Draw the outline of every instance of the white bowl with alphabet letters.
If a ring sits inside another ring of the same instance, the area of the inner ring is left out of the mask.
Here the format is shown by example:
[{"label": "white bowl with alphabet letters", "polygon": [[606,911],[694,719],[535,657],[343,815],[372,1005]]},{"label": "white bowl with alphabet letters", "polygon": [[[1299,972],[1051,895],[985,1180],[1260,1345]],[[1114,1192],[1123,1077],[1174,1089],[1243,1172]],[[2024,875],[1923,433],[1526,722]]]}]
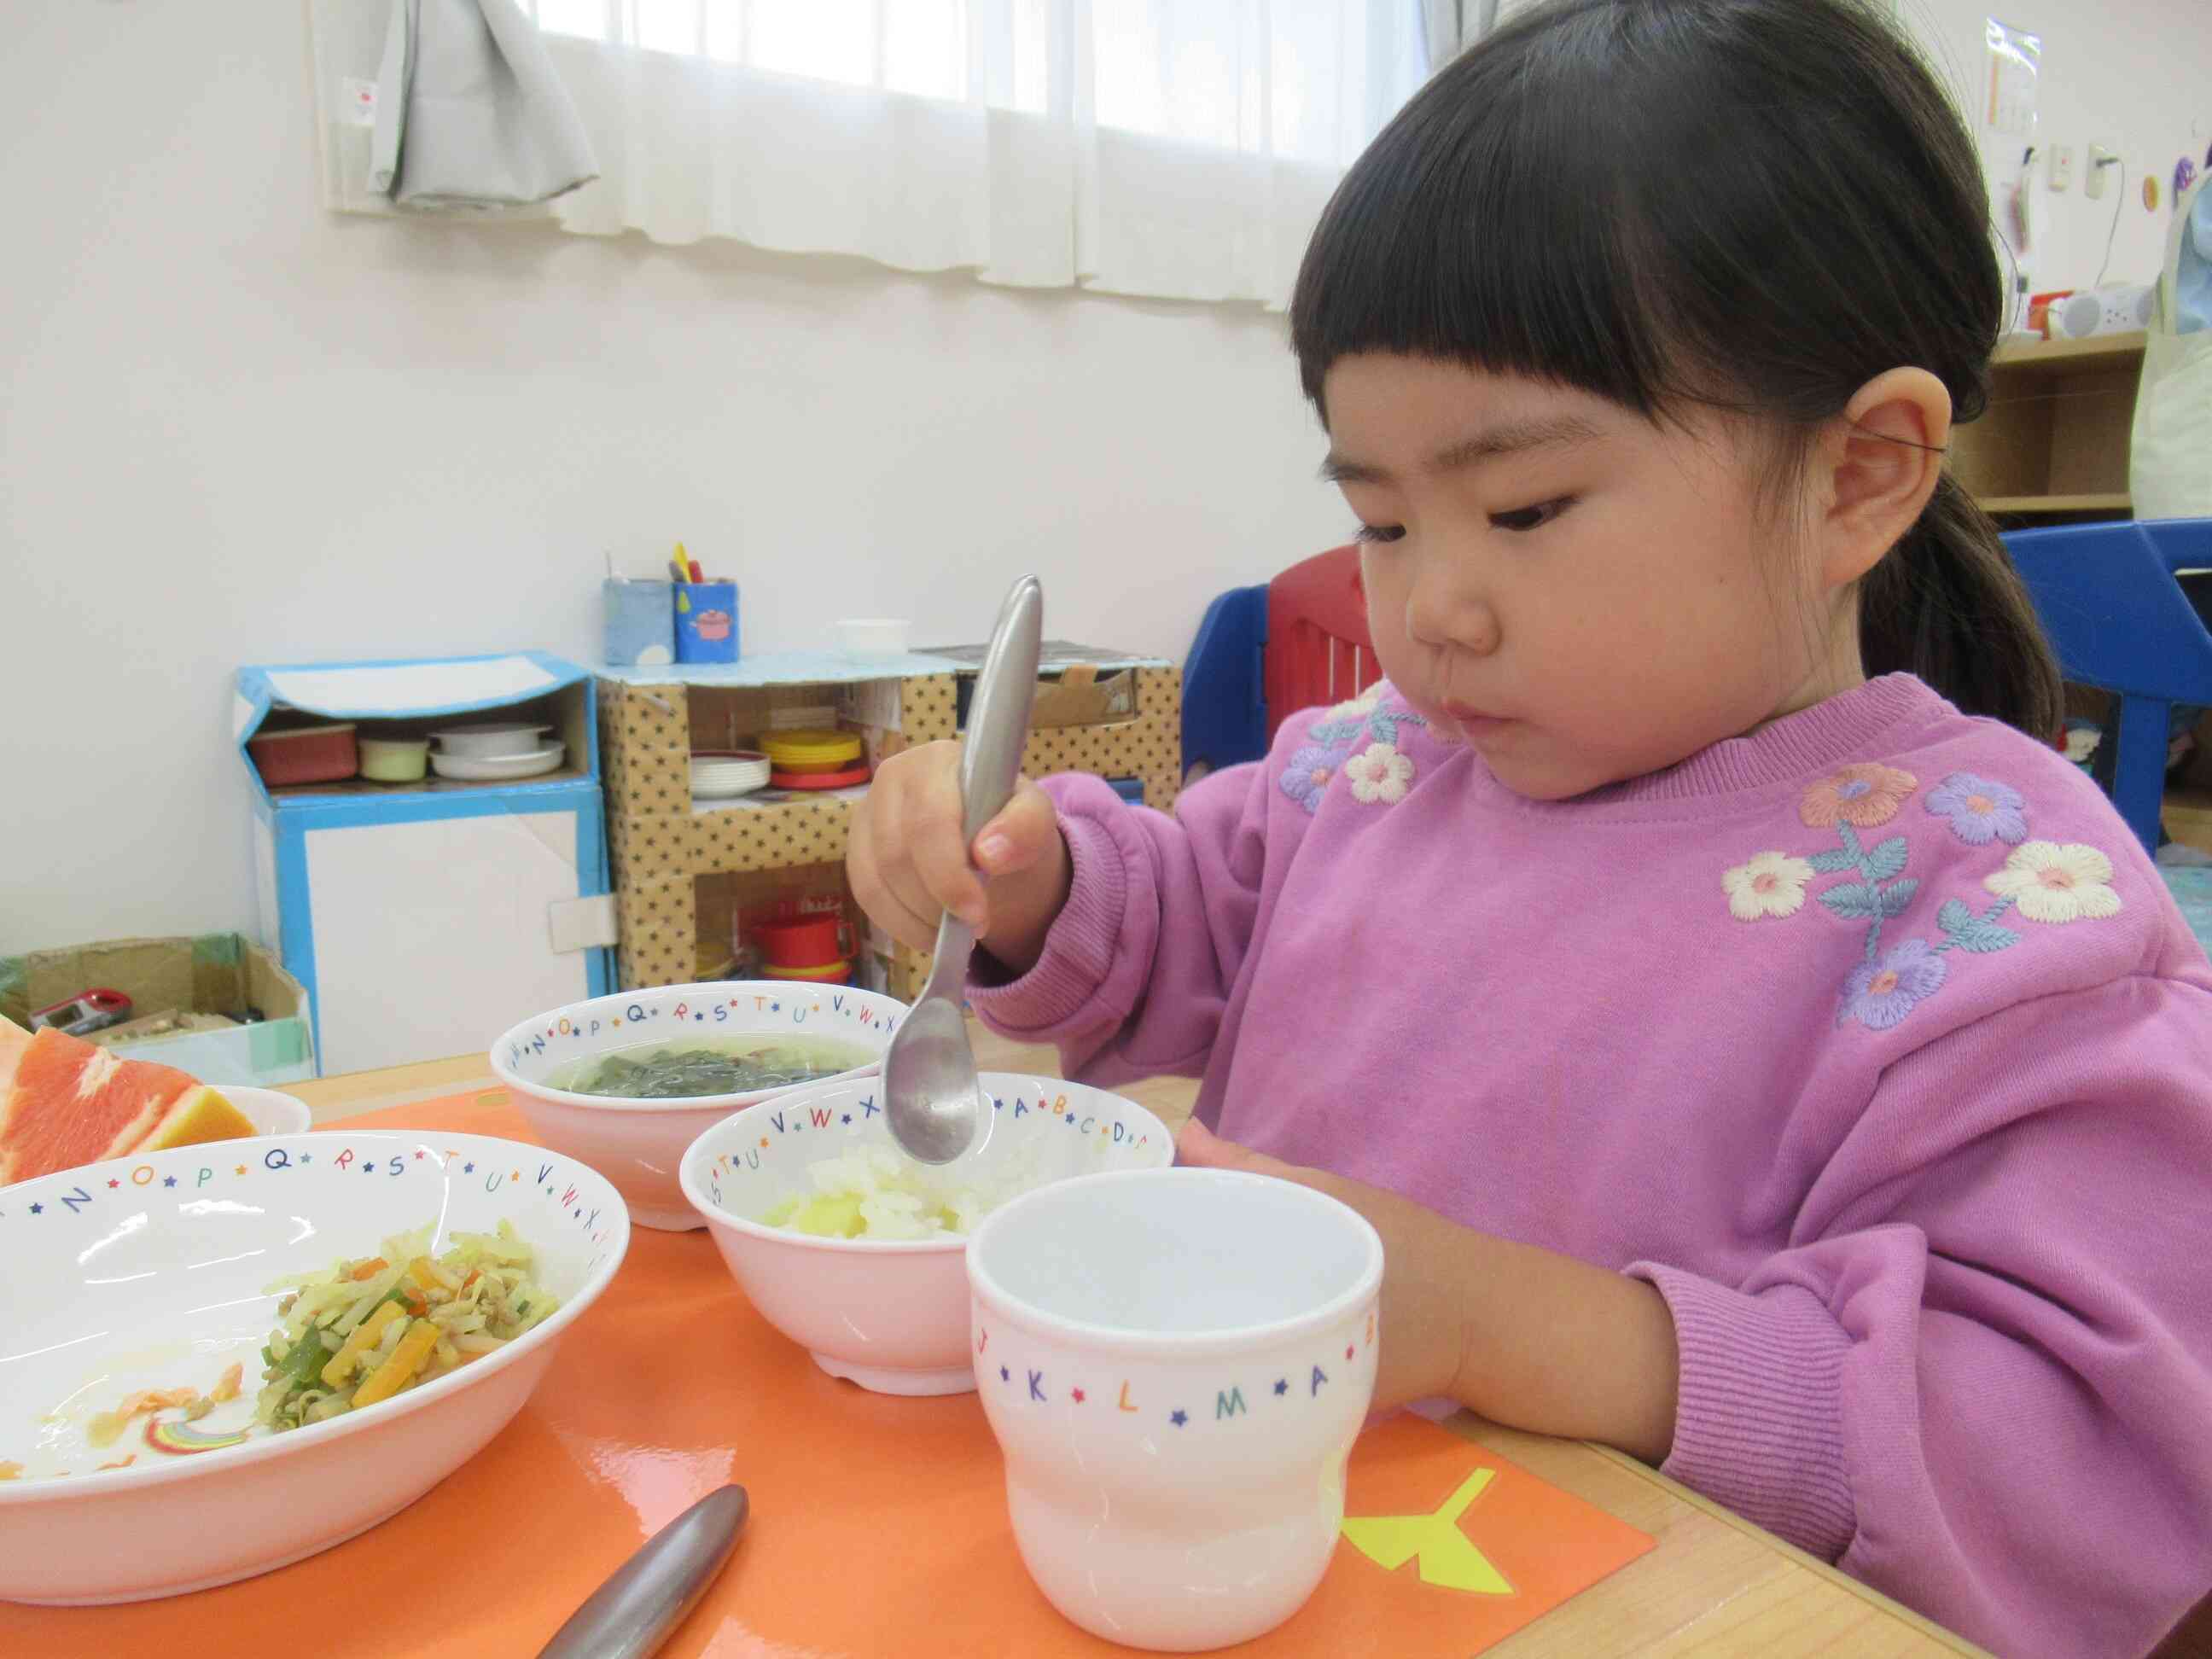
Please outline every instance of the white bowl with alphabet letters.
[{"label": "white bowl with alphabet letters", "polygon": [[525,1020],[504,1034],[489,1050],[490,1065],[544,1143],[599,1170],[621,1192],[636,1224],[664,1231],[688,1231],[705,1224],[682,1192],[677,1171],[687,1148],[702,1132],[740,1109],[808,1085],[671,1098],[629,1098],[579,1091],[563,1085],[606,1056],[695,1046],[737,1052],[750,1042],[800,1042],[851,1061],[837,1078],[872,1076],[907,1006],[890,998],[864,990],[785,981],[734,981],[685,984],[626,992],[572,1004]]},{"label": "white bowl with alphabet letters", "polygon": [[1173,1160],[1172,1134],[1145,1108],[1106,1091],[1054,1078],[985,1071],[978,1080],[994,1110],[984,1143],[950,1164],[927,1169],[898,1153],[883,1117],[878,1078],[815,1084],[738,1112],[705,1132],[684,1156],[682,1188],[705,1221],[730,1271],[765,1320],[805,1348],[823,1370],[879,1393],[939,1395],[977,1386],[969,1350],[966,1236],[954,1231],[922,1239],[816,1236],[766,1220],[781,1205],[816,1195],[815,1166],[863,1148],[881,1148],[898,1158],[902,1190],[984,1205],[1096,1170],[1163,1168]]},{"label": "white bowl with alphabet letters", "polygon": [[[626,1206],[605,1179],[573,1158],[508,1139],[430,1131],[353,1130],[343,1125],[323,1132],[225,1140],[112,1160],[19,1182],[0,1195],[0,1601],[82,1606],[168,1596],[261,1574],[332,1547],[393,1516],[467,1462],[521,1407],[552,1362],[562,1337],[613,1279],[630,1238]],[[431,1226],[434,1256],[459,1232],[493,1232],[506,1221],[533,1251],[532,1279],[559,1300],[554,1313],[505,1346],[380,1402],[282,1433],[252,1422],[287,1278],[375,1255],[385,1238]],[[211,1403],[234,1367],[236,1392],[194,1419],[185,1404],[96,1425],[142,1390],[191,1390]]]}]

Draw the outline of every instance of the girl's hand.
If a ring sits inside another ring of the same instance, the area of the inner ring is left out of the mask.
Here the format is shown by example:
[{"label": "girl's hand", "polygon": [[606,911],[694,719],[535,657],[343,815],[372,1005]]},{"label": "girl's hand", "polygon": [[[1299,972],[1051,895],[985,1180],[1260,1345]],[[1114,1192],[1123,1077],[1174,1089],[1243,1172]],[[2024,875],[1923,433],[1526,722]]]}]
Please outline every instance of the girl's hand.
[{"label": "girl's hand", "polygon": [[1385,1252],[1375,1410],[1381,1413],[1422,1398],[1448,1396],[1496,1422],[1556,1436],[1596,1440],[1657,1465],[1672,1444],[1678,1363],[1671,1312],[1655,1287],[1565,1255],[1466,1230],[1400,1195],[1322,1171],[1294,1166],[1221,1139],[1193,1119],[1177,1134],[1179,1164],[1249,1170],[1298,1182],[1334,1196],[1364,1215],[1380,1234]]},{"label": "girl's hand", "polygon": [[899,940],[925,953],[933,949],[941,915],[949,909],[975,927],[982,946],[1016,975],[1029,970],[1042,953],[1045,935],[1066,900],[1072,863],[1050,800],[1034,783],[1019,780],[1007,805],[969,846],[958,775],[959,744],[947,740],[911,749],[884,761],[854,813],[846,866],[854,895],[872,921]]}]

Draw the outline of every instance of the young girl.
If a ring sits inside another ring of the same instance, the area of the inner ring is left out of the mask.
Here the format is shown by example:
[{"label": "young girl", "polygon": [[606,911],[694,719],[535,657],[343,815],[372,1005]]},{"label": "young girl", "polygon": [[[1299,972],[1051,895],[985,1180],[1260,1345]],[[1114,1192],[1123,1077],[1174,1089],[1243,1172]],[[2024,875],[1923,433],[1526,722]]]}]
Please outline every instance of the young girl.
[{"label": "young girl", "polygon": [[1296,352],[1360,536],[1373,644],[1388,680],[1357,701],[1291,718],[1267,762],[1207,778],[1166,817],[1079,775],[1028,787],[968,847],[950,744],[888,762],[855,824],[850,872],[870,914],[918,946],[949,907],[981,928],[974,1000],[998,1029],[1060,1045],[1073,1075],[1099,1084],[1164,1071],[1204,1078],[1184,1161],[1265,1169],[1343,1196],[1378,1225],[1389,1251],[1378,1406],[1444,1395],[1500,1422],[1621,1447],[1943,1622],[2009,1654],[2140,1653],[2212,1584],[2212,978],[2142,848],[2091,784],[2048,745],[2062,723],[2054,665],[1990,526],[1942,470],[1954,421],[1980,411],[2003,299],[1974,149],[1924,68],[1854,0],[1560,0],[1508,26],[1438,73],[1342,181],[1305,258],[1291,311]]}]

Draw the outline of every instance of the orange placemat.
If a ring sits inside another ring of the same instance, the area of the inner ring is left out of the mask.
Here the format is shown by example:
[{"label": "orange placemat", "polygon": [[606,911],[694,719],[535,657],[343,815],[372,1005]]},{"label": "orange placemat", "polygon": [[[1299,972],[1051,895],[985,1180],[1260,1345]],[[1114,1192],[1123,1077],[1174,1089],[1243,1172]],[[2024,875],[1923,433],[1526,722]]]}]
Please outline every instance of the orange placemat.
[{"label": "orange placemat", "polygon": [[[359,1538],[272,1574],[187,1596],[101,1609],[37,1609],[0,1604],[0,1650],[50,1654],[386,1652],[431,1659],[533,1654],[583,1598],[649,1534],[726,1480],[746,1486],[753,1513],[738,1553],[699,1609],[662,1651],[675,1659],[820,1659],[1125,1653],[1063,1621],[1027,1578],[1010,1536],[999,1453],[975,1398],[887,1399],[831,1379],[753,1312],[705,1234],[640,1231],[610,1291],[570,1332],[548,1376],[514,1422],[477,1457],[405,1511]],[[1650,1548],[1653,1540],[1491,1452],[1420,1419],[1401,1415],[1363,1434],[1348,1466],[1346,1535],[1319,1590],[1294,1620],[1238,1653],[1478,1652]],[[430,1127],[532,1139],[520,1115],[496,1092],[430,1101],[351,1119],[319,1133],[341,1139],[349,1128]]]}]

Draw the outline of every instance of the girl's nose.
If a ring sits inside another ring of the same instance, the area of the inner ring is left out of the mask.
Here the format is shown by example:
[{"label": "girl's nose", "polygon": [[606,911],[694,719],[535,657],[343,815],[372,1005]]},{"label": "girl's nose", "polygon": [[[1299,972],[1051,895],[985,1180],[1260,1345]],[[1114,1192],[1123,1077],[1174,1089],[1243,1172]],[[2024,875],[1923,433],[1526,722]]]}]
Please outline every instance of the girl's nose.
[{"label": "girl's nose", "polygon": [[1416,643],[1431,647],[1460,649],[1480,657],[1497,650],[1500,635],[1498,616],[1477,584],[1468,580],[1463,566],[1448,557],[1423,557],[1407,597],[1407,630]]}]

